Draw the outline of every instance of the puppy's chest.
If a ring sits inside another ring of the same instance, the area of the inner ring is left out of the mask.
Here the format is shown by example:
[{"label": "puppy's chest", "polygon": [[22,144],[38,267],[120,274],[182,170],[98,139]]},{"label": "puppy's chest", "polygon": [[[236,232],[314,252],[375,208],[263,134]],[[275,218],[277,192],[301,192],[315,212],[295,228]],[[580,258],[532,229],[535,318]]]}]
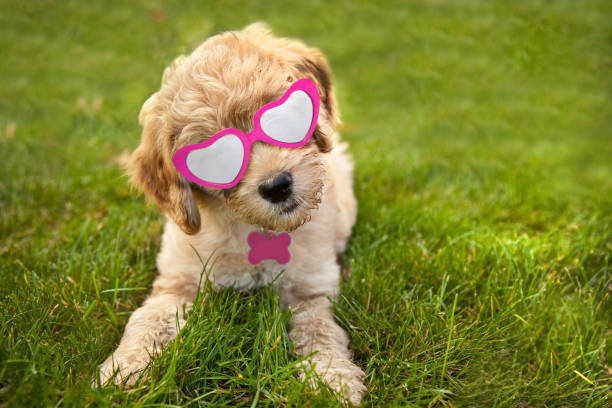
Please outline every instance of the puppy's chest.
[{"label": "puppy's chest", "polygon": [[243,258],[244,256],[240,257],[239,254],[228,254],[225,256],[234,258],[230,265],[224,262],[219,263],[214,270],[214,282],[217,286],[224,287],[230,287],[239,290],[249,290],[263,287],[272,284],[278,283],[281,279],[288,265],[283,266],[272,260],[264,260],[256,265],[252,265],[244,259],[238,266],[235,261],[238,257]]},{"label": "puppy's chest", "polygon": [[[259,241],[265,239],[258,235],[257,240],[249,239],[249,234],[240,234],[229,243],[217,260],[213,269],[214,281],[217,286],[234,288],[240,290],[248,290],[263,287],[270,284],[277,284],[292,268],[288,244],[276,250],[273,241],[265,242]],[[279,253],[283,255],[280,260],[275,258],[274,253]]]}]

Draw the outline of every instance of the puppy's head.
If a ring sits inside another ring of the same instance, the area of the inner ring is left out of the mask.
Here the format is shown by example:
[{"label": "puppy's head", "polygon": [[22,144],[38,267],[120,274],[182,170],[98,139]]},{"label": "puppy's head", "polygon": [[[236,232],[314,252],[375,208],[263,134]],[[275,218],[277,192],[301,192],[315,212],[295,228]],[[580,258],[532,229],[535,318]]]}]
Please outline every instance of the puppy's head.
[{"label": "puppy's head", "polygon": [[[199,232],[201,224],[200,210],[209,207],[223,216],[234,217],[244,222],[273,230],[293,230],[308,220],[311,212],[320,203],[325,177],[324,154],[332,150],[334,133],[338,118],[332,86],[330,69],[322,54],[297,41],[274,37],[264,25],[254,24],[241,31],[219,34],[207,40],[190,55],[178,57],[164,72],[161,88],[146,101],[142,108],[139,119],[143,127],[141,144],[133,153],[128,164],[128,170],[133,184],[142,190],[188,234]],[[252,130],[254,114],[260,107],[281,97],[291,84],[301,78],[308,78],[314,81],[319,91],[321,106],[317,126],[309,142],[301,148],[291,149],[255,142],[252,146],[248,167],[240,182],[234,188],[223,190],[212,189],[188,182],[174,167],[172,159],[175,152],[183,146],[202,142],[225,128],[236,128],[246,133]]]}]

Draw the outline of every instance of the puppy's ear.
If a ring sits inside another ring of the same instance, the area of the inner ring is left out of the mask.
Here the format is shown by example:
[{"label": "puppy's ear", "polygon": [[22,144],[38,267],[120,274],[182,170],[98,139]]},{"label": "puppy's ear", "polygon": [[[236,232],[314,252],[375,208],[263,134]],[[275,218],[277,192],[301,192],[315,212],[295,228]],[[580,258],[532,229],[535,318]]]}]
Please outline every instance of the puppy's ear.
[{"label": "puppy's ear", "polygon": [[331,70],[323,54],[317,50],[310,49],[302,53],[302,58],[298,66],[298,70],[315,81],[320,94],[321,108],[324,110],[332,129],[327,126],[319,126],[313,135],[313,137],[320,151],[325,152],[331,151],[333,147],[333,142],[329,131],[333,132],[336,125],[340,122],[332,83],[332,77]]},{"label": "puppy's ear", "polygon": [[181,228],[186,234],[194,234],[199,231],[201,223],[199,211],[189,183],[177,171],[172,160],[174,136],[169,126],[166,125],[158,101],[158,97],[156,93],[144,103],[139,116],[139,120],[143,128],[141,143],[132,154],[127,164],[127,168],[131,183],[144,192],[147,198],[158,205],[160,209],[171,217]]}]

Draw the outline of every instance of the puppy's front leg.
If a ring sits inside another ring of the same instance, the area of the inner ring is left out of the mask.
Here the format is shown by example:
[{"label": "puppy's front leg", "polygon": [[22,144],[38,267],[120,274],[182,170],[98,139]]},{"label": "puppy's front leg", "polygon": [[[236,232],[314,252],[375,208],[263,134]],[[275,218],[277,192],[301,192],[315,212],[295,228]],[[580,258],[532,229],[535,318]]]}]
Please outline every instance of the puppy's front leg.
[{"label": "puppy's front leg", "polygon": [[344,331],[335,321],[332,314],[330,301],[324,296],[317,296],[310,298],[298,298],[294,296],[287,296],[292,304],[287,305],[293,310],[291,325],[290,336],[294,343],[298,354],[304,356],[316,351],[309,361],[314,364],[314,371],[328,384],[334,389],[345,394],[353,404],[359,405],[361,398],[366,391],[362,381],[365,374],[361,369],[351,362],[351,354],[348,348],[348,336]]},{"label": "puppy's front leg", "polygon": [[153,293],[144,303],[144,304],[131,315],[120,343],[116,350],[100,366],[100,384],[107,384],[116,372],[115,383],[121,383],[132,384],[140,377],[153,355],[159,352],[165,345],[176,337],[178,331],[177,326],[182,327],[185,322],[184,312],[190,309],[198,288],[191,284],[165,286],[164,278],[160,278],[155,282]]}]

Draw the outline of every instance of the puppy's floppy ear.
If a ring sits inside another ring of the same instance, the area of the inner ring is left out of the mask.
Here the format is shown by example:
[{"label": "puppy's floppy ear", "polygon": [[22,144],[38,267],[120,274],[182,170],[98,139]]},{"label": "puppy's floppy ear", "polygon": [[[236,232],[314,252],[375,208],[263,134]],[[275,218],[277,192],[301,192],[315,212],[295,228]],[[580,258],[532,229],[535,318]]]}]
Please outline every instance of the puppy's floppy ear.
[{"label": "puppy's floppy ear", "polygon": [[301,60],[298,64],[298,70],[315,81],[320,95],[321,107],[325,112],[333,129],[327,129],[327,126],[319,126],[313,137],[320,151],[325,152],[331,151],[333,147],[333,142],[330,133],[334,131],[336,125],[340,122],[332,83],[332,77],[331,70],[323,54],[317,50],[313,49],[309,49],[305,52],[301,52]]},{"label": "puppy's floppy ear", "polygon": [[188,234],[194,234],[199,231],[201,223],[199,211],[189,183],[177,171],[172,160],[174,136],[169,126],[165,123],[162,110],[159,105],[157,94],[153,94],[144,104],[139,115],[139,120],[143,128],[141,142],[137,149],[131,155],[127,165],[127,169],[131,183],[144,192],[147,198],[158,205],[160,209],[166,213]]}]

